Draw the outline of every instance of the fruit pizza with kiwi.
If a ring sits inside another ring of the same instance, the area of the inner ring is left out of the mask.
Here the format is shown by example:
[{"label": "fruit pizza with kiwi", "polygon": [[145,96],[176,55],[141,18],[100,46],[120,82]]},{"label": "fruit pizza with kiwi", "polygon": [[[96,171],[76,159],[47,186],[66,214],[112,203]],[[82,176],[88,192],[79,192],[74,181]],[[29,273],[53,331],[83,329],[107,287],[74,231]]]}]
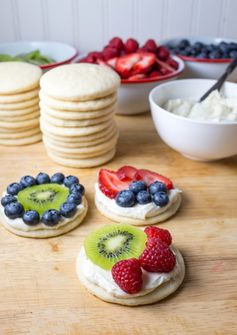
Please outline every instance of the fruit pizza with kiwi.
[{"label": "fruit pizza with kiwi", "polygon": [[59,172],[52,175],[51,177],[45,173],[41,172],[35,177],[28,175],[22,177],[19,182],[14,182],[8,185],[1,199],[0,214],[1,222],[7,230],[17,235],[26,237],[43,238],[61,235],[77,227],[83,220],[87,212],[88,205],[85,195],[85,188],[79,181],[78,177],[70,175],[66,176]]},{"label": "fruit pizza with kiwi", "polygon": [[163,299],[174,292],[181,284],[184,278],[185,270],[184,262],[182,256],[176,247],[173,245],[171,233],[167,230],[152,226],[148,227],[143,230],[124,223],[103,226],[96,230],[91,232],[86,238],[82,247],[78,255],[76,267],[78,276],[82,284],[94,295],[105,301],[119,304],[133,306],[153,303]]}]

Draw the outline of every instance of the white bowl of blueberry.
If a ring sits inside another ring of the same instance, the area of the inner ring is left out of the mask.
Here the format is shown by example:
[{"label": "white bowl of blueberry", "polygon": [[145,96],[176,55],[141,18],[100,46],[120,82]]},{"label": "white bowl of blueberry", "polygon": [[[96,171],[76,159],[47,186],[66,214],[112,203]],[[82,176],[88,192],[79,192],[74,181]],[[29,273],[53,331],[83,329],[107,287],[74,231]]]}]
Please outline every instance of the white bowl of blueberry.
[{"label": "white bowl of blueberry", "polygon": [[[165,40],[164,39],[161,43],[167,46],[171,53],[178,56],[184,60],[186,66],[182,76],[184,78],[199,78],[218,79],[224,71],[233,58],[237,57],[237,40],[224,38],[200,37],[194,37],[182,38],[183,37]],[[235,70],[228,79],[230,81],[237,81],[237,70]]]}]

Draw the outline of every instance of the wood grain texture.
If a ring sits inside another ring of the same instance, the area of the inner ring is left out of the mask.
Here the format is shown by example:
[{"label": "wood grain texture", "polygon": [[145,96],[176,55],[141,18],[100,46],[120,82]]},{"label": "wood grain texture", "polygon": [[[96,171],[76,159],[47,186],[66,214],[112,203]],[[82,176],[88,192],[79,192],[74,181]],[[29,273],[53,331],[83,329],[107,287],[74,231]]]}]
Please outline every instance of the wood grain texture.
[{"label": "wood grain texture", "polygon": [[79,283],[75,270],[75,260],[84,238],[93,229],[103,224],[112,224],[109,220],[101,216],[95,208],[93,201],[94,187],[98,168],[82,170],[62,168],[53,163],[46,155],[42,143],[22,148],[12,148],[0,147],[0,191],[2,192],[9,183],[17,180],[24,174],[36,174],[40,171],[45,171],[51,174],[59,170],[67,174],[76,174],[86,187],[89,204],[89,212],[83,224],[73,231],[61,237],[44,240],[35,240],[16,237],[0,226],[0,335],[24,335],[28,334],[41,335],[94,335],[111,334],[115,335],[136,334],[168,335],[189,334],[220,335],[224,334],[233,335],[237,334],[237,292],[236,288],[237,276],[237,190],[237,157],[213,163],[202,163],[188,160],[164,145],[156,134],[149,115],[134,117],[117,117],[121,131],[117,154],[114,160],[105,166],[115,169],[124,164],[129,164],[158,171],[172,178],[176,185],[183,190],[183,204],[177,215],[161,225],[171,231],[176,245],[183,254],[186,264],[187,272],[184,283],[177,293],[160,303],[148,306],[132,308],[108,304],[89,294]]}]

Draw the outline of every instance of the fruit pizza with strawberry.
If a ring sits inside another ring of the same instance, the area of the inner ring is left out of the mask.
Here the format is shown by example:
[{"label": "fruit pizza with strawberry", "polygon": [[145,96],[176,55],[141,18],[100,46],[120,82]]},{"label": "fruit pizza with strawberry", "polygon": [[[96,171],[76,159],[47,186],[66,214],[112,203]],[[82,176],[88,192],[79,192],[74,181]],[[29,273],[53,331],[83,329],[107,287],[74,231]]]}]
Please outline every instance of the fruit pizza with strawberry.
[{"label": "fruit pizza with strawberry", "polygon": [[166,220],[176,213],[180,206],[181,202],[181,190],[176,187],[170,179],[156,172],[145,169],[138,169],[132,166],[122,166],[116,171],[105,169],[100,169],[98,175],[98,181],[95,186],[95,203],[99,211],[105,216],[114,221],[121,222],[126,222],[135,225],[149,225],[158,223]]},{"label": "fruit pizza with strawberry", "polygon": [[118,37],[113,37],[103,49],[102,51],[94,51],[87,54],[84,58],[80,59],[80,62],[84,62],[110,66],[112,68],[120,75],[122,82],[147,81],[148,79],[152,80],[160,78],[163,78],[168,75],[173,74],[178,70],[179,66],[178,62],[171,56],[169,51],[164,45],[159,45],[152,39],[147,40],[144,45],[140,46],[136,39],[130,38],[126,41],[122,41],[122,39]]},{"label": "fruit pizza with strawberry", "polygon": [[184,278],[185,270],[184,262],[181,254],[172,242],[172,236],[168,230],[152,226],[148,227],[143,230],[127,224],[116,224],[104,226],[90,233],[85,240],[77,259],[77,273],[82,284],[94,295],[105,301],[118,304],[132,306],[148,304],[156,302],[166,297],[174,292],[181,284]]}]

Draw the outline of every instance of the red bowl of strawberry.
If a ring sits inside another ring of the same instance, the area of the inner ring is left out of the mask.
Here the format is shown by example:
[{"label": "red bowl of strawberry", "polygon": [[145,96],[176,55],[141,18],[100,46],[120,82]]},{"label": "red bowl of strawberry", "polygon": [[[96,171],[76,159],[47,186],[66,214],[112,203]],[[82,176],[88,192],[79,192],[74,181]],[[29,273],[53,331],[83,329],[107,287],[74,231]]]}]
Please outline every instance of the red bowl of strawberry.
[{"label": "red bowl of strawberry", "polygon": [[152,89],[158,84],[169,80],[176,79],[182,72],[184,68],[184,62],[178,56],[172,56],[167,48],[161,45],[159,47],[154,40],[148,40],[143,46],[139,46],[139,44],[136,40],[131,38],[124,42],[120,38],[116,37],[109,41],[102,51],[89,52],[85,57],[80,57],[79,62],[95,63],[96,64],[109,66],[120,75],[122,84],[118,93],[118,105],[117,114],[138,114],[149,110],[148,95],[151,89]]}]

